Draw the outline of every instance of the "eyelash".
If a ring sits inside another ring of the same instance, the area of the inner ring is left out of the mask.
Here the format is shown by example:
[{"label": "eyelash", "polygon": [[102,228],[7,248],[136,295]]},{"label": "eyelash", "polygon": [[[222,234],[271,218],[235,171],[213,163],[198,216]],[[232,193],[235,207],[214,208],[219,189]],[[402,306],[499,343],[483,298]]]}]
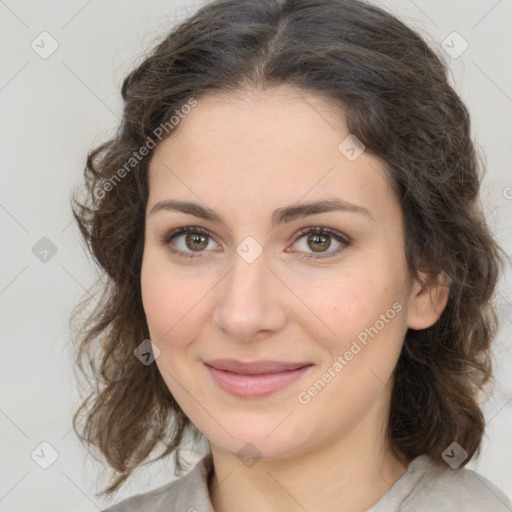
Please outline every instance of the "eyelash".
[{"label": "eyelash", "polygon": [[[301,256],[305,259],[321,259],[335,256],[351,245],[352,240],[349,237],[329,228],[323,227],[310,227],[303,228],[298,231],[296,239],[294,243],[305,236],[310,234],[323,235],[329,235],[342,245],[336,250],[324,253],[320,252],[316,254],[325,254],[328,256],[321,256],[307,255]],[[210,233],[206,230],[202,228],[193,226],[179,228],[170,232],[162,239],[162,243],[168,246],[171,252],[180,256],[189,258],[202,257],[201,253],[205,251],[197,251],[197,254],[182,251],[172,248],[170,243],[172,239],[180,235],[192,233],[202,235],[212,239]]]}]

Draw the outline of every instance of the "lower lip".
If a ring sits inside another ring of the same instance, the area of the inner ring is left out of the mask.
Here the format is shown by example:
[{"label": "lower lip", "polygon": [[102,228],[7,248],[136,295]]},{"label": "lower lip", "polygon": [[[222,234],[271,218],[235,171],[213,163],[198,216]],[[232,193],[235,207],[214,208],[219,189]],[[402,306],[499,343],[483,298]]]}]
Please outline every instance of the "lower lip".
[{"label": "lower lip", "polygon": [[210,366],[206,365],[214,380],[221,389],[235,396],[245,398],[255,398],[268,396],[288,386],[302,377],[313,365],[308,365],[295,370],[291,370],[275,373],[270,373],[255,375],[239,374],[217,369]]}]

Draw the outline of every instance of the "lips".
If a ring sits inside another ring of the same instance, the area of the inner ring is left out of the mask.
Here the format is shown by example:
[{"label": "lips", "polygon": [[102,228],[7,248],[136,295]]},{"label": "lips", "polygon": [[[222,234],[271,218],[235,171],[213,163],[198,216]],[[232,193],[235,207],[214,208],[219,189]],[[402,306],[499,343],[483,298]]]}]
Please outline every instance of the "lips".
[{"label": "lips", "polygon": [[286,387],[302,377],[313,366],[311,363],[299,362],[262,361],[248,362],[243,362],[231,359],[219,359],[206,362],[205,365],[216,384],[224,391],[235,396],[245,398],[258,398],[270,395]]},{"label": "lips", "polygon": [[281,372],[294,370],[308,365],[311,363],[282,362],[266,360],[246,363],[231,359],[218,359],[206,363],[207,365],[217,369],[239,374],[248,375],[255,375]]}]

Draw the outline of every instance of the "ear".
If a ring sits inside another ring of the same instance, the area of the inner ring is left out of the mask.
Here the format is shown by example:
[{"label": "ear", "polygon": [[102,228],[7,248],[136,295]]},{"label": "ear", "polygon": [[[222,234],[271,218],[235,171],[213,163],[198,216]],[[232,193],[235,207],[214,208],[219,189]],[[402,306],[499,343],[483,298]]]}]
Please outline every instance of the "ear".
[{"label": "ear", "polygon": [[409,297],[407,317],[407,324],[409,328],[417,330],[425,329],[433,325],[440,317],[447,303],[450,289],[450,282],[448,277],[444,273],[440,273],[430,284],[421,284],[426,282],[426,274],[420,274],[422,282],[415,280]]}]

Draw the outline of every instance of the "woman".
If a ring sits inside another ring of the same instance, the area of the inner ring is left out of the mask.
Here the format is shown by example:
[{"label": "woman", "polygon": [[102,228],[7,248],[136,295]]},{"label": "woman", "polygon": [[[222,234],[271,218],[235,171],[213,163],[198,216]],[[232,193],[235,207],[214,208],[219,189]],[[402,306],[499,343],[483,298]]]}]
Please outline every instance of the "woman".
[{"label": "woman", "polygon": [[86,170],[87,198],[75,201],[75,216],[92,253],[106,275],[105,294],[80,340],[79,361],[88,363],[97,384],[74,418],[81,438],[97,449],[117,474],[105,493],[113,493],[146,459],[174,453],[178,470],[183,469],[178,452],[187,433],[209,440],[209,452],[181,479],[108,509],[112,511],[286,511],[511,510],[510,500],[488,480],[463,466],[478,453],[485,425],[477,395],[491,376],[490,345],[497,327],[490,301],[498,278],[500,250],[486,226],[478,201],[479,177],[467,109],[448,83],[445,67],[419,36],[387,13],[365,2],[320,0],[256,1],[222,0],[208,4],[172,31],[123,83],[124,115],[117,136],[90,153]]}]

